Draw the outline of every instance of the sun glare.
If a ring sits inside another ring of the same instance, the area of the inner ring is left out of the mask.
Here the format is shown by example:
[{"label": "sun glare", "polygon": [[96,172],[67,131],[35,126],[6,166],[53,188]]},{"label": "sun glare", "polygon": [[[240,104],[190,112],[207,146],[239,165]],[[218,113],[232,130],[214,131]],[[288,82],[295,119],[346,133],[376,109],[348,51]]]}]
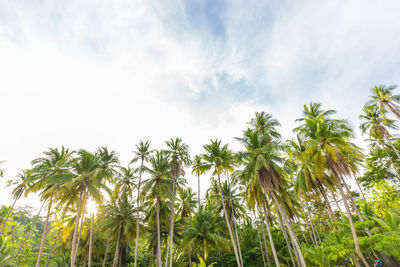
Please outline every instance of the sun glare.
[{"label": "sun glare", "polygon": [[96,204],[94,200],[90,199],[88,202],[87,211],[89,215],[93,215],[91,214],[95,215],[97,212]]}]

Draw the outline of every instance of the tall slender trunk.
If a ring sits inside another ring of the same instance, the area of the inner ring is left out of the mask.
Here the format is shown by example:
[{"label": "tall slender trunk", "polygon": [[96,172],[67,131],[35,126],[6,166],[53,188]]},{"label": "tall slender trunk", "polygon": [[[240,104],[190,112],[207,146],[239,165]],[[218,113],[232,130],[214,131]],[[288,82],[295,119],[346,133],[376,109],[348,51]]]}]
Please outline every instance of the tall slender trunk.
[{"label": "tall slender trunk", "polygon": [[36,222],[40,214],[42,209],[45,204],[45,202],[43,202],[42,205],[34,219],[31,227],[28,233],[25,237],[18,250],[17,254],[15,255],[15,259],[18,259],[18,256],[24,246],[26,242],[30,236],[32,231],[36,224]]},{"label": "tall slender trunk", "polygon": [[[58,232],[57,233],[56,237],[49,253],[46,263],[45,267],[47,267],[49,265],[52,254],[54,250],[55,246],[56,245],[61,233],[62,228],[59,228]],[[65,215],[67,212],[69,208],[65,208],[67,209],[64,209],[61,219],[62,220],[64,219]]]},{"label": "tall slender trunk", "polygon": [[93,239],[93,228],[94,218],[94,214],[91,214],[91,226],[90,231],[89,248],[88,265],[88,267],[91,267],[92,261],[92,249],[93,243],[92,245]]},{"label": "tall slender trunk", "polygon": [[159,205],[160,199],[161,198],[157,197],[156,204],[157,223],[157,267],[161,267],[161,249],[160,238],[161,240],[160,233],[160,224],[159,209]]},{"label": "tall slender trunk", "polygon": [[277,267],[280,267],[280,263],[278,258],[277,255],[272,236],[270,229],[269,223],[268,221],[268,217],[265,205],[265,202],[263,202],[264,219],[265,221],[266,226],[269,239],[271,248],[273,255],[275,263]]},{"label": "tall slender trunk", "polygon": [[395,164],[392,157],[390,156],[389,152],[385,146],[384,144],[381,144],[382,147],[385,151],[388,156],[388,157],[395,172],[398,180],[400,181],[400,173],[398,168]]},{"label": "tall slender trunk", "polygon": [[335,192],[331,189],[330,190],[330,191],[334,200],[335,203],[340,213],[343,213],[337,200]]},{"label": "tall slender trunk", "polygon": [[107,241],[106,245],[106,249],[105,250],[103,262],[102,267],[105,267],[107,256],[109,248],[109,245],[111,237],[111,228],[108,233]]},{"label": "tall slender trunk", "polygon": [[76,248],[74,254],[75,254],[74,257],[76,260],[76,256],[77,258],[79,248],[80,240],[82,232],[82,228],[84,223],[84,214],[82,214],[81,217],[81,221],[79,229],[78,236],[76,244]]},{"label": "tall slender trunk", "polygon": [[45,267],[48,267],[49,264],[51,259],[52,254],[54,250],[55,246],[56,245],[58,240],[60,236],[61,230],[63,228],[61,228],[57,231],[57,235],[52,246],[47,259]]},{"label": "tall slender trunk", "polygon": [[264,250],[261,239],[259,230],[257,227],[257,231],[259,242],[260,248],[262,255],[263,263],[264,267],[266,267],[266,263],[264,254]]},{"label": "tall slender trunk", "polygon": [[171,216],[170,220],[169,239],[169,246],[168,250],[169,250],[169,256],[167,252],[166,258],[167,256],[167,263],[168,261],[168,257],[169,257],[170,263],[169,261],[169,266],[172,267],[173,261],[173,242],[174,228],[175,212],[175,208],[176,188],[176,178],[178,178],[174,176],[173,179],[173,193],[171,205]]},{"label": "tall slender trunk", "polygon": [[360,184],[358,181],[356,176],[355,175],[353,176],[356,183],[360,191],[362,197],[366,202],[366,199],[364,193]]},{"label": "tall slender trunk", "polygon": [[278,218],[279,224],[282,230],[283,235],[288,249],[292,264],[294,267],[296,266],[291,249],[291,246],[288,241],[286,230],[283,224],[282,219],[279,213],[278,214]]},{"label": "tall slender trunk", "polygon": [[287,226],[290,238],[293,240],[295,252],[297,249],[298,257],[299,255],[298,262],[300,266],[301,267],[306,267],[306,266],[303,254],[302,254],[299,243],[293,229],[292,228],[287,217],[286,213],[281,206],[276,196],[274,191],[271,191],[271,196],[272,196],[275,203],[278,208],[279,212],[282,216],[282,218],[286,225]]},{"label": "tall slender trunk", "polygon": [[144,158],[142,158],[141,161],[141,168],[139,173],[139,177],[137,195],[137,205],[136,224],[136,241],[135,252],[134,267],[137,267],[138,255],[139,238],[140,232],[139,225],[140,207],[140,195],[141,185],[142,171],[144,162]]},{"label": "tall slender trunk", "polygon": [[121,238],[123,229],[122,227],[122,223],[120,223],[120,227],[118,235],[117,244],[115,254],[114,256],[113,267],[117,267],[119,262],[120,248]]},{"label": "tall slender trunk", "polygon": [[189,263],[189,267],[192,267],[191,251],[190,248],[188,252]]},{"label": "tall slender trunk", "polygon": [[349,220],[354,243],[357,253],[359,257],[362,261],[366,267],[368,267],[370,266],[366,260],[360,249],[360,247],[359,245],[356,230],[353,221],[345,194],[342,187],[341,182],[339,177],[336,177],[337,185],[339,189],[344,205],[346,210],[347,216]]},{"label": "tall slender trunk", "polygon": [[36,263],[36,267],[38,267],[40,266],[40,262],[41,256],[43,252],[44,247],[47,235],[47,231],[49,220],[50,215],[51,211],[52,203],[53,199],[53,195],[50,196],[50,197],[46,219],[43,233],[40,247]]},{"label": "tall slender trunk", "polygon": [[241,251],[240,242],[239,238],[238,233],[236,222],[235,214],[233,206],[232,196],[230,188],[230,179],[229,175],[227,176],[229,188],[229,196],[231,204],[231,208],[232,218],[233,229],[235,233],[237,245],[238,247],[238,251],[240,259],[241,265],[244,266],[243,264],[243,260]]},{"label": "tall slender trunk", "polygon": [[269,257],[267,244],[266,240],[264,221],[262,217],[260,218],[262,229],[263,234],[263,238],[265,249],[265,250],[267,261],[268,266],[270,266],[270,261]]},{"label": "tall slender trunk", "polygon": [[6,225],[8,219],[11,214],[15,204],[17,200],[21,197],[22,193],[22,191],[15,199],[5,219],[4,220],[3,225],[0,231],[0,236],[2,235]]},{"label": "tall slender trunk", "polygon": [[198,181],[198,206],[200,209],[200,189],[201,191],[200,184],[200,175],[199,174],[197,175]]},{"label": "tall slender trunk", "polygon": [[399,153],[392,142],[388,136],[386,136],[386,139],[394,151],[398,159],[399,161],[400,159],[400,155]]},{"label": "tall slender trunk", "polygon": [[81,210],[82,200],[83,196],[83,192],[80,192],[79,200],[78,204],[77,213],[75,220],[74,232],[73,235],[71,251],[71,267],[75,267],[75,256],[76,244],[77,234],[79,222]]},{"label": "tall slender trunk", "polygon": [[[309,218],[310,222],[311,229],[314,236],[315,241],[317,242],[319,236],[317,236],[315,228],[313,223],[313,219],[309,210],[307,206],[308,205],[305,205],[306,211]],[[307,222],[308,222],[308,221],[307,217],[305,217]],[[319,241],[321,242],[320,238]]]},{"label": "tall slender trunk", "polygon": [[335,214],[334,214],[331,206],[324,189],[323,189],[322,185],[318,182],[317,181],[318,188],[322,195],[326,204],[329,216],[333,223],[337,221]]},{"label": "tall slender trunk", "polygon": [[219,191],[223,208],[224,215],[227,226],[234,251],[235,257],[238,267],[242,267],[241,264],[236,245],[234,236],[231,228],[229,219],[227,213],[225,205],[224,198],[222,192],[222,187],[220,179],[220,175],[218,174]]}]

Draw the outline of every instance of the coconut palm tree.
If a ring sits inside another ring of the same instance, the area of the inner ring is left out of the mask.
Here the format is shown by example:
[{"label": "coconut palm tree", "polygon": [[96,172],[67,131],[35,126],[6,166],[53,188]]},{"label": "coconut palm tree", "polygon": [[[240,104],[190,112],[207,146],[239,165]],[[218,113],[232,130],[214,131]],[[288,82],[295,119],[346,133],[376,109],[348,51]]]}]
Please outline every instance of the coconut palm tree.
[{"label": "coconut palm tree", "polygon": [[386,86],[381,84],[382,85],[375,85],[372,89],[371,87],[372,95],[370,96],[372,99],[366,103],[368,106],[373,104],[379,106],[379,109],[382,114],[386,113],[386,108],[388,108],[396,117],[400,119],[400,95],[393,95],[392,91],[398,87],[396,85],[392,85],[387,87]]},{"label": "coconut palm tree", "polygon": [[238,252],[237,243],[236,245],[234,234],[229,221],[228,212],[226,208],[225,203],[224,197],[222,192],[222,188],[220,176],[228,172],[232,172],[234,169],[234,158],[232,152],[229,150],[227,145],[221,145],[221,140],[215,139],[217,140],[211,140],[211,144],[204,145],[203,147],[207,153],[203,154],[203,158],[208,164],[209,169],[213,168],[213,175],[217,176],[218,180],[218,185],[225,219],[229,233],[233,248],[237,264],[240,267],[242,266]]},{"label": "coconut palm tree", "polygon": [[36,267],[40,265],[41,256],[43,252],[44,246],[46,241],[48,225],[52,206],[54,201],[57,200],[55,196],[60,189],[60,187],[71,181],[73,176],[70,170],[72,155],[75,152],[71,152],[63,147],[60,150],[51,148],[48,152],[44,152],[45,157],[38,158],[32,161],[33,169],[32,168],[33,176],[33,183],[31,190],[34,192],[40,191],[40,196],[42,200],[48,202],[48,207],[43,234],[36,264]]},{"label": "coconut palm tree", "polygon": [[98,203],[102,202],[103,197],[101,189],[102,190],[110,191],[104,183],[104,179],[110,177],[114,171],[112,166],[115,160],[111,158],[105,153],[91,153],[85,150],[78,150],[78,157],[73,161],[72,165],[73,179],[66,185],[70,191],[76,192],[78,194],[77,213],[73,235],[71,251],[71,266],[74,267],[77,250],[79,238],[77,239],[79,220],[82,216],[83,209],[89,196]]},{"label": "coconut palm tree", "polygon": [[181,138],[171,139],[166,142],[168,149],[165,151],[169,157],[171,161],[170,171],[170,175],[172,179],[173,185],[172,197],[171,206],[170,227],[169,236],[169,247],[168,245],[169,255],[167,251],[166,262],[168,262],[168,256],[170,261],[168,266],[172,267],[173,257],[172,259],[173,245],[174,222],[175,220],[175,207],[176,189],[177,185],[176,180],[180,174],[184,176],[183,167],[189,165],[190,161],[190,157],[188,151],[188,146],[184,143],[183,143]]},{"label": "coconut palm tree", "polygon": [[130,198],[132,198],[133,189],[136,187],[135,180],[136,178],[135,174],[135,170],[129,167],[119,167],[120,170],[115,182],[114,194],[118,194],[127,193]]},{"label": "coconut palm tree", "polygon": [[12,191],[12,196],[14,199],[13,203],[10,208],[5,218],[4,218],[0,221],[0,225],[3,224],[0,231],[0,237],[3,233],[9,217],[11,214],[16,203],[24,193],[27,195],[29,191],[31,179],[31,171],[29,170],[23,170],[22,172],[18,173],[16,179],[11,180],[7,181],[7,187],[13,186],[14,187]]},{"label": "coconut palm tree", "polygon": [[[294,248],[297,253],[300,266],[305,266],[305,262],[296,236],[289,222],[286,211],[282,206],[280,202],[284,202],[281,194],[285,193],[287,174],[281,166],[285,163],[280,152],[283,148],[279,141],[273,140],[267,132],[262,135],[250,129],[248,129],[244,134],[244,138],[235,138],[242,143],[246,150],[239,153],[240,157],[245,164],[243,171],[245,173],[253,175],[258,182],[264,193],[272,198],[288,229],[289,235],[294,245]],[[277,257],[275,257],[276,261],[277,263]]]},{"label": "coconut palm tree", "polygon": [[[390,119],[386,117],[386,111],[384,110],[380,112],[376,105],[369,105],[371,106],[366,105],[363,109],[364,114],[360,115],[360,119],[365,120],[360,126],[362,133],[368,133],[370,137],[379,140],[383,139],[387,141],[393,150],[396,154],[399,161],[400,157],[400,154],[394,146],[391,140],[391,135],[387,129],[397,129],[399,128],[395,125],[395,121]],[[393,167],[397,170],[395,166]]]},{"label": "coconut palm tree", "polygon": [[152,152],[152,150],[150,150],[150,141],[141,141],[136,145],[136,149],[134,152],[134,157],[131,162],[132,163],[133,163],[140,160],[139,175],[139,179],[137,185],[137,206],[136,223],[137,221],[136,230],[136,239],[135,254],[134,267],[137,267],[138,253],[140,229],[139,228],[140,204],[141,185],[141,181],[142,175],[144,168],[144,162],[147,162]]},{"label": "coconut palm tree", "polygon": [[192,165],[192,174],[194,174],[197,176],[198,182],[198,207],[200,207],[200,197],[201,193],[200,180],[200,175],[204,174],[204,173],[207,169],[207,165],[202,160],[202,159],[201,155],[196,155],[193,160]]},{"label": "coconut palm tree", "polygon": [[224,237],[218,234],[223,228],[223,219],[220,217],[215,215],[210,207],[208,206],[201,205],[191,220],[188,220],[183,233],[183,238],[181,246],[185,249],[194,251],[197,257],[202,257],[206,260],[208,257],[210,248],[219,248],[226,251],[229,251],[229,247],[228,242]]},{"label": "coconut palm tree", "polygon": [[144,167],[144,170],[149,173],[151,177],[143,182],[144,184],[142,192],[143,196],[154,202],[155,200],[157,219],[156,217],[157,231],[157,267],[161,267],[161,245],[160,212],[160,203],[162,198],[167,198],[172,196],[172,181],[170,178],[170,160],[168,154],[164,151],[157,151],[155,155],[151,156],[149,159],[150,167]]},{"label": "coconut palm tree", "polygon": [[350,225],[355,247],[358,255],[365,265],[370,266],[361,251],[359,245],[356,231],[347,200],[342,185],[342,177],[352,175],[351,167],[348,158],[348,154],[353,158],[361,158],[362,156],[359,148],[349,141],[353,137],[353,133],[346,120],[338,120],[330,119],[329,116],[322,112],[316,117],[312,117],[304,118],[302,125],[296,129],[299,133],[303,135],[306,141],[307,148],[305,153],[313,156],[314,160],[315,169],[319,169],[324,171],[315,172],[317,176],[325,173],[325,169],[329,171],[332,175],[331,177],[335,179],[337,188],[339,189]]}]

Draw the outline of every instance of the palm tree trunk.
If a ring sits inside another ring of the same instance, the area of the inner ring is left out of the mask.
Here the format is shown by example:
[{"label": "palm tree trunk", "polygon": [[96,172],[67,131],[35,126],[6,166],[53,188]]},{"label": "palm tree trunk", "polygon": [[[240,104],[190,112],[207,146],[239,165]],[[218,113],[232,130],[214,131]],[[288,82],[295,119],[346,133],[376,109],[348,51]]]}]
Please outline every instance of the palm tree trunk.
[{"label": "palm tree trunk", "polygon": [[114,256],[113,267],[117,267],[119,262],[120,247],[122,232],[123,230],[122,225],[120,222],[120,227],[118,235],[117,244],[115,254]]},{"label": "palm tree trunk", "polygon": [[167,251],[167,258],[166,262],[168,262],[168,257],[170,257],[169,260],[170,260],[169,265],[171,267],[172,267],[173,259],[173,242],[174,228],[175,212],[175,208],[176,188],[176,177],[173,177],[173,192],[171,206],[171,216],[170,220],[169,239],[169,246],[168,250],[169,250],[169,256]]},{"label": "palm tree trunk", "polygon": [[232,197],[230,187],[230,178],[228,174],[227,176],[228,183],[229,189],[229,197],[231,201],[231,207],[232,219],[233,229],[235,233],[237,245],[238,247],[238,251],[242,267],[243,266],[243,260],[241,251],[240,242],[239,238],[238,233],[236,222],[235,213],[234,211]]},{"label": "palm tree trunk", "polygon": [[356,176],[355,175],[353,176],[356,183],[360,191],[362,197],[366,202],[366,199],[364,193],[360,184],[358,181]]},{"label": "palm tree trunk", "polygon": [[355,247],[358,255],[366,267],[369,267],[369,265],[362,253],[359,246],[356,230],[353,222],[352,215],[351,215],[347,200],[341,184],[340,178],[338,177],[336,177],[337,185],[339,189],[344,205],[346,210],[347,216],[349,220],[352,234],[354,242]]},{"label": "palm tree trunk", "polygon": [[269,223],[268,221],[268,217],[265,205],[265,202],[263,202],[264,219],[265,221],[266,226],[269,239],[271,248],[275,262],[276,266],[279,267],[280,267],[280,263],[278,258],[277,255],[272,236],[270,229]]},{"label": "palm tree trunk", "polygon": [[386,139],[396,154],[398,159],[399,161],[400,159],[400,155],[399,153],[392,142],[389,137],[386,136]]},{"label": "palm tree trunk", "polygon": [[317,186],[323,197],[326,204],[329,216],[332,221],[332,222],[336,222],[337,220],[334,214],[328,198],[322,186],[319,182],[317,182]]},{"label": "palm tree trunk", "polygon": [[51,195],[50,197],[46,219],[43,233],[40,247],[36,263],[36,267],[38,267],[40,266],[40,262],[41,256],[43,252],[44,247],[47,235],[47,231],[49,220],[52,204],[53,196]]},{"label": "palm tree trunk", "polygon": [[387,149],[384,144],[381,144],[383,149],[384,149],[389,158],[389,159],[394,170],[399,181],[400,181],[400,173],[398,168],[395,164]]},{"label": "palm tree trunk", "polygon": [[264,253],[264,250],[261,239],[260,234],[258,228],[257,231],[259,241],[260,247],[260,248],[262,255],[263,262],[264,266],[264,267],[268,266],[266,264]]},{"label": "palm tree trunk", "polygon": [[338,202],[335,194],[333,190],[331,188],[330,191],[334,200],[335,203],[340,213],[343,213]]},{"label": "palm tree trunk", "polygon": [[222,187],[220,179],[220,175],[218,174],[219,191],[223,208],[224,215],[227,226],[234,251],[235,256],[238,267],[242,267],[241,264],[236,245],[234,236],[231,228],[229,219],[227,213],[225,205],[224,198],[222,192]]},{"label": "palm tree trunk", "polygon": [[199,174],[197,175],[198,181],[198,206],[200,209],[200,175]]},{"label": "palm tree trunk", "polygon": [[139,173],[139,177],[137,195],[137,207],[136,226],[136,239],[135,254],[134,267],[137,267],[138,254],[139,238],[140,232],[139,225],[140,207],[140,194],[141,184],[142,172],[144,161],[143,157],[141,160],[141,168]]},{"label": "palm tree trunk", "polygon": [[15,259],[18,259],[18,256],[23,247],[30,236],[32,231],[36,224],[36,222],[38,218],[45,203],[44,201],[42,204],[42,205],[34,219],[31,227],[28,233],[25,237],[18,250],[17,254],[15,255]]},{"label": "palm tree trunk", "polygon": [[160,199],[161,198],[157,197],[156,205],[157,223],[157,267],[161,267],[161,246],[160,241],[161,237],[160,236],[160,224],[159,209],[159,205]]},{"label": "palm tree trunk", "polygon": [[263,235],[263,239],[265,248],[266,257],[268,266],[270,266],[270,262],[268,250],[266,239],[265,230],[264,221],[261,217],[260,220],[261,218],[261,223]]},{"label": "palm tree trunk", "polygon": [[60,228],[57,233],[57,235],[55,240],[52,246],[47,259],[45,267],[48,267],[49,264],[51,259],[51,256],[54,250],[55,246],[56,245],[58,240],[60,236],[61,230],[63,228]]},{"label": "palm tree trunk", "polygon": [[190,248],[188,252],[189,263],[189,267],[192,267],[191,251]]},{"label": "palm tree trunk", "polygon": [[[308,207],[306,207],[307,217],[306,215],[305,218],[307,224],[307,228],[309,224],[310,226],[313,238],[314,242],[315,241],[314,245],[317,246],[317,243],[318,239],[316,234],[315,231],[313,223],[313,219],[308,209]],[[308,221],[307,215],[309,218],[309,219]]]},{"label": "palm tree trunk", "polygon": [[11,214],[15,204],[17,200],[21,197],[22,193],[22,192],[17,196],[19,197],[16,197],[7,215],[3,223],[3,225],[0,231],[0,236],[2,235],[6,225],[8,219]]},{"label": "palm tree trunk", "polygon": [[295,267],[296,266],[291,249],[291,246],[288,241],[286,230],[283,224],[282,219],[279,213],[278,214],[278,218],[279,224],[282,230],[283,235],[288,249],[291,260],[293,267]]},{"label": "palm tree trunk", "polygon": [[75,256],[76,244],[77,234],[79,222],[81,210],[82,201],[83,197],[83,192],[81,192],[79,198],[78,206],[77,210],[77,214],[75,219],[75,223],[73,237],[72,241],[71,254],[71,267],[75,267]]},{"label": "palm tree trunk", "polygon": [[111,238],[111,228],[108,233],[107,241],[106,246],[104,257],[102,267],[105,267],[107,255],[108,253],[110,240]]},{"label": "palm tree trunk", "polygon": [[82,232],[82,228],[84,223],[84,214],[82,214],[81,219],[80,225],[79,228],[78,236],[76,244],[76,248],[74,253],[74,255],[75,253],[74,258],[76,258],[78,254],[78,252],[80,241],[81,236]]},{"label": "palm tree trunk", "polygon": [[91,214],[91,224],[90,233],[89,248],[88,265],[88,267],[91,267],[92,261],[92,250],[93,234],[93,228],[94,214]]},{"label": "palm tree trunk", "polygon": [[306,266],[303,254],[302,254],[299,243],[293,229],[292,228],[287,217],[286,213],[281,206],[276,196],[274,191],[271,191],[271,196],[272,196],[275,203],[278,208],[279,212],[282,216],[282,218],[287,226],[290,238],[293,240],[294,246],[295,251],[297,251],[299,257],[298,260],[300,267],[306,267]]}]

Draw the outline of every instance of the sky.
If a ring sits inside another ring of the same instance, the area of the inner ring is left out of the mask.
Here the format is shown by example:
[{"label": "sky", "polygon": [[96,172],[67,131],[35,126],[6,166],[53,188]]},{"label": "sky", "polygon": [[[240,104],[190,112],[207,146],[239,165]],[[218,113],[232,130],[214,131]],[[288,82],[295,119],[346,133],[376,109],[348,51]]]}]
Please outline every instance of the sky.
[{"label": "sky", "polygon": [[[1,122],[0,159],[5,161],[0,167],[7,172],[0,182],[0,204],[11,204],[10,188],[4,188],[6,180],[14,178],[20,170],[30,167],[31,160],[41,156],[47,148],[64,146],[74,149],[84,148],[93,151],[101,145],[117,151],[123,166],[132,158],[132,151],[139,140],[151,140],[153,148],[165,148],[165,141],[172,137],[181,137],[189,146],[192,155],[204,152],[201,146],[218,137],[236,151],[241,148],[234,138],[240,135],[256,111],[267,111],[282,123],[280,130],[284,138],[290,138],[304,104],[319,102],[327,109],[336,109],[339,117],[348,119],[355,128],[358,140],[364,140],[357,130],[360,122],[358,118],[363,104],[367,101],[372,86],[376,84],[398,84],[400,79],[400,1],[375,1],[364,0],[334,1],[278,1],[194,0],[190,1],[86,0],[36,0],[4,1],[0,3],[0,106]],[[17,204],[38,207],[38,198],[30,196]],[[197,191],[196,179],[188,173],[187,177],[190,185]],[[205,175],[202,180],[202,188],[206,188],[210,183]]]}]

